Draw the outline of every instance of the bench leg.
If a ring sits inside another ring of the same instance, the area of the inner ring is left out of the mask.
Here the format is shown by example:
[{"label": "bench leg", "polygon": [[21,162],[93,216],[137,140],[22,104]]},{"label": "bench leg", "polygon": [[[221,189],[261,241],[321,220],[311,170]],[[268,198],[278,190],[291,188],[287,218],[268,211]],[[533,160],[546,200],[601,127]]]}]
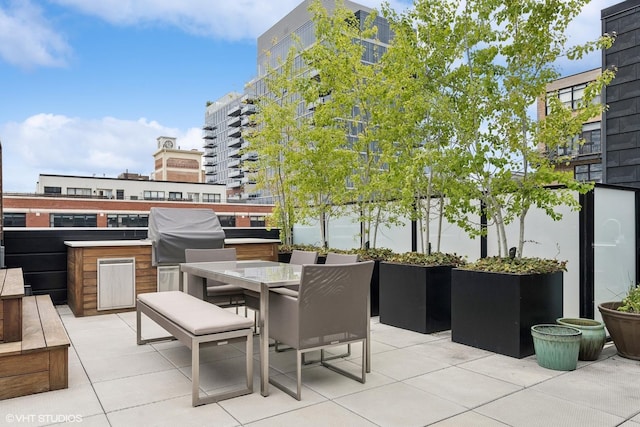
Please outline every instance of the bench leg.
[{"label": "bench leg", "polygon": [[192,343],[192,406],[196,406],[201,405],[199,394],[199,355],[200,345],[197,341]]},{"label": "bench leg", "polygon": [[[194,407],[227,399],[253,393],[253,333],[252,329],[247,329],[244,338],[246,342],[246,388],[217,394],[200,397],[199,382],[199,357],[200,343],[195,340],[192,343],[192,404]],[[224,345],[228,341],[221,341],[217,345]]]}]

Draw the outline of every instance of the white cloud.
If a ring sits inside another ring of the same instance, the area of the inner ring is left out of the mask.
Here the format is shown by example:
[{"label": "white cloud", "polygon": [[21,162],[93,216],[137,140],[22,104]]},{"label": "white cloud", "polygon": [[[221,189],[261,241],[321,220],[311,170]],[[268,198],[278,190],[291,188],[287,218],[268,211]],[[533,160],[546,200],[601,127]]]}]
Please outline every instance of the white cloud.
[{"label": "white cloud", "polygon": [[[175,26],[187,32],[228,40],[254,40],[271,26],[300,4],[302,0],[280,0],[276,1],[254,0],[216,1],[206,0],[177,1],[173,0],[107,0],[97,1],[75,0],[53,0],[58,4],[79,10],[83,13],[96,16],[110,23],[119,25],[156,24],[167,24]],[[382,0],[359,0],[361,4],[379,9]],[[395,0],[391,2],[393,7],[400,8],[411,2],[407,0]]]},{"label": "white cloud", "polygon": [[152,155],[157,147],[156,137],[161,136],[173,136],[178,138],[178,145],[183,149],[202,148],[201,129],[193,128],[185,132],[163,126],[157,122],[140,119],[136,121],[107,117],[102,119],[90,120],[51,114],[36,114],[19,123],[13,122],[0,126],[2,136],[3,160],[3,188],[5,192],[33,192],[39,174],[44,173],[72,175],[115,177],[125,171],[144,174],[152,173],[154,167]]},{"label": "white cloud", "polygon": [[37,66],[64,66],[71,49],[61,35],[57,33],[43,17],[40,9],[27,0],[11,2],[6,7],[0,2],[0,57],[10,64],[25,68],[31,68]]}]

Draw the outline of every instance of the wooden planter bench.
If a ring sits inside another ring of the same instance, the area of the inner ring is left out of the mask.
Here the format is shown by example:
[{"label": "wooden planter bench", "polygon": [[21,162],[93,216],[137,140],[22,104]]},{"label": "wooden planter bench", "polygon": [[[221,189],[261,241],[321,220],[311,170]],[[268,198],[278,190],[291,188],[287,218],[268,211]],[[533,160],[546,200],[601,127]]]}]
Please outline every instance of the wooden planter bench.
[{"label": "wooden planter bench", "polygon": [[[235,314],[215,305],[211,304],[185,293],[178,291],[166,291],[138,295],[136,328],[138,345],[169,339],[175,337],[190,349],[192,353],[192,405],[197,406],[251,393],[253,392],[253,320]],[[236,341],[244,341],[246,345],[246,388],[200,397],[199,384],[199,355],[200,345],[206,343],[227,344]],[[170,333],[173,337],[142,339],[141,323],[141,317],[143,313]]]},{"label": "wooden planter bench", "polygon": [[[49,296],[45,295],[22,297],[20,301],[21,325],[21,340],[0,344],[0,399],[5,399],[53,390],[68,388],[68,349],[70,342],[60,318]],[[14,313],[9,314],[13,317]]]},{"label": "wooden planter bench", "polygon": [[22,271],[21,267],[12,269],[0,269],[0,343],[16,342],[22,340],[22,299],[24,296],[24,284]]}]

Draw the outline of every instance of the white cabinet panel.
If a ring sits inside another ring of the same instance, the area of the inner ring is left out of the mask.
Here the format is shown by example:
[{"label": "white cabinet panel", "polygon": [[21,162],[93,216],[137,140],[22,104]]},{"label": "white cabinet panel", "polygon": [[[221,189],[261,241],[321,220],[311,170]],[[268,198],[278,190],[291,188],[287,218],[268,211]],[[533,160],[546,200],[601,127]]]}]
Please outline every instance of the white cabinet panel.
[{"label": "white cabinet panel", "polygon": [[98,259],[97,278],[97,310],[103,310],[135,307],[135,258],[120,258],[116,259]]}]

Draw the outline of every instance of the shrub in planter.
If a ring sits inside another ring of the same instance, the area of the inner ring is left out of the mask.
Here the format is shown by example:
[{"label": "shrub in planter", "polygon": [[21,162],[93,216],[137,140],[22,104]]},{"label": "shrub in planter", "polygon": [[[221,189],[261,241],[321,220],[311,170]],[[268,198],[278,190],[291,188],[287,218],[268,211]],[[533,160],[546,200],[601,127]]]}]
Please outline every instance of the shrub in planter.
[{"label": "shrub in planter", "polygon": [[429,255],[411,252],[391,256],[388,260],[380,264],[380,322],[389,325],[423,333],[431,333],[450,329],[451,319],[451,271],[453,267],[460,266],[465,262],[462,257],[452,254],[436,253]]},{"label": "shrub in planter", "polygon": [[495,257],[483,259],[452,271],[451,305],[452,317],[451,327],[452,341],[510,356],[520,358],[535,354],[531,332],[531,327],[537,324],[551,324],[563,315],[563,273],[566,269],[566,262],[554,260],[534,258],[500,258]]},{"label": "shrub in planter", "polygon": [[606,327],[616,348],[619,355],[623,357],[635,360],[640,360],[640,287],[634,286],[630,288],[626,297],[620,302],[607,302],[599,304],[598,308],[601,314]]}]

